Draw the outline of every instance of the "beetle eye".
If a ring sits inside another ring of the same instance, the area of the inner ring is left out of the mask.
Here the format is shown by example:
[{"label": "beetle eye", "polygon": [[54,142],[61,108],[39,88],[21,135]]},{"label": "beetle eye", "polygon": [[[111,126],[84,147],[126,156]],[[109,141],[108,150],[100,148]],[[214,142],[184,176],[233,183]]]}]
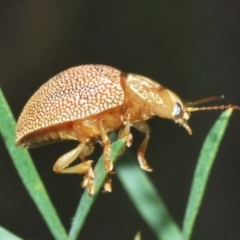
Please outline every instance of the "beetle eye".
[{"label": "beetle eye", "polygon": [[182,111],[182,108],[180,104],[179,103],[175,103],[174,109],[173,113],[174,117],[179,117],[177,116],[181,115]]}]

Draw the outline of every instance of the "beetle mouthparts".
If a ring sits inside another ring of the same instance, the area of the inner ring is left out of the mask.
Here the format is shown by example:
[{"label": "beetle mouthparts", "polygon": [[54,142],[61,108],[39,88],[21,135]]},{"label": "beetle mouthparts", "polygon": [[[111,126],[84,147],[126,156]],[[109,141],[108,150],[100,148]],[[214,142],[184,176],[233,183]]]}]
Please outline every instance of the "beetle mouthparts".
[{"label": "beetle mouthparts", "polygon": [[183,119],[178,119],[174,121],[176,122],[174,123],[177,123],[181,126],[185,128],[189,135],[192,135],[192,131],[189,125],[188,126],[188,122]]},{"label": "beetle mouthparts", "polygon": [[190,127],[187,123],[186,121],[183,126],[185,128],[189,135],[192,135],[192,131]]}]

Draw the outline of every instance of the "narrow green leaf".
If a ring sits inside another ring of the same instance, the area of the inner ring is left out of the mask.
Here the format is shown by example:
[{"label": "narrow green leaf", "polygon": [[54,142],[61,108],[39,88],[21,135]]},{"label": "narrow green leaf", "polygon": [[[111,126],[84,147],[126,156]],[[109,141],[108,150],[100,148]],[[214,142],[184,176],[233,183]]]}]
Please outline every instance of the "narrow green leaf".
[{"label": "narrow green leaf", "polygon": [[134,240],[142,240],[141,235],[141,233],[139,232],[137,232],[134,238]]},{"label": "narrow green leaf", "polygon": [[228,123],[230,117],[233,110],[227,110],[222,113],[211,129],[207,137],[206,138],[202,148],[200,154],[194,175],[190,193],[183,223],[183,240],[189,240],[191,236],[196,219],[201,203],[204,193],[206,189],[206,186],[210,172],[216,156],[220,144]]},{"label": "narrow green leaf", "polygon": [[158,239],[165,240],[181,240],[181,233],[176,223],[171,216],[165,204],[152,183],[149,179],[146,173],[137,165],[136,161],[133,161],[133,158],[129,151],[126,151],[125,155],[117,165],[116,168],[117,175],[129,196],[137,209],[143,218],[153,231]]},{"label": "narrow green leaf", "polygon": [[1,133],[6,146],[12,158],[14,164],[25,186],[36,205],[43,217],[51,232],[56,239],[62,240],[67,239],[67,235],[65,230],[50,200],[46,190],[32,161],[28,151],[19,148],[15,146],[15,128],[16,124],[14,118],[1,90],[0,88],[0,133]]},{"label": "narrow green leaf", "polygon": [[23,239],[19,237],[10,232],[6,229],[0,226],[0,240],[21,240]]},{"label": "narrow green leaf", "polygon": [[[107,175],[107,173],[104,168],[104,166],[103,155],[98,161],[94,170],[95,176],[95,193],[93,197],[89,197],[87,192],[86,189],[81,199],[79,204],[75,215],[73,219],[72,225],[69,234],[69,240],[76,240],[85,222],[87,216],[98,194],[101,189],[105,179]],[[111,155],[110,157],[113,163],[115,163],[120,153],[125,146],[126,144],[126,138],[123,138],[111,144]]]}]

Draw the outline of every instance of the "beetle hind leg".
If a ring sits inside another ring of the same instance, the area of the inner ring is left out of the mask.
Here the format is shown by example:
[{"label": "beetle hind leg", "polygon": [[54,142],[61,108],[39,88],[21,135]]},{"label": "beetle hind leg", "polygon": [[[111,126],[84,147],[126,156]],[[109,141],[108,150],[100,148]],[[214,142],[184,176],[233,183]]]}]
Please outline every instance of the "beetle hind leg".
[{"label": "beetle hind leg", "polygon": [[79,144],[77,147],[61,156],[56,162],[53,167],[53,170],[57,173],[75,173],[80,174],[84,173],[88,170],[91,165],[93,161],[90,160],[88,161],[83,162],[74,166],[68,167],[83,151],[85,146],[85,144]]},{"label": "beetle hind leg", "polygon": [[[94,174],[93,170],[91,166],[93,161],[89,160],[85,161],[85,157],[89,155],[93,152],[95,146],[82,143],[77,146],[77,147],[61,156],[56,162],[53,167],[53,170],[57,173],[64,173],[69,174],[73,173],[78,174],[85,174],[85,177],[82,184],[82,187],[87,187],[90,196],[92,196],[94,192]],[[76,165],[68,167],[77,157],[81,157],[80,158],[82,162]]]}]

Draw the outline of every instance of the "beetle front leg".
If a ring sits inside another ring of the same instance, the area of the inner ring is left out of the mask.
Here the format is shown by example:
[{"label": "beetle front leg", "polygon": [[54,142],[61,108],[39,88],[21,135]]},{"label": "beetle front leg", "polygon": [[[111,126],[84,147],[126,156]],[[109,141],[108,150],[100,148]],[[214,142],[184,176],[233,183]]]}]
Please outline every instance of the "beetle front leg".
[{"label": "beetle front leg", "polygon": [[153,171],[153,170],[148,164],[145,158],[145,154],[147,147],[150,136],[150,128],[148,124],[146,122],[142,121],[141,122],[137,122],[133,124],[133,128],[134,127],[141,132],[145,134],[145,137],[142,143],[139,148],[137,155],[138,155],[138,160],[140,167],[146,171],[150,171],[149,172]]}]

